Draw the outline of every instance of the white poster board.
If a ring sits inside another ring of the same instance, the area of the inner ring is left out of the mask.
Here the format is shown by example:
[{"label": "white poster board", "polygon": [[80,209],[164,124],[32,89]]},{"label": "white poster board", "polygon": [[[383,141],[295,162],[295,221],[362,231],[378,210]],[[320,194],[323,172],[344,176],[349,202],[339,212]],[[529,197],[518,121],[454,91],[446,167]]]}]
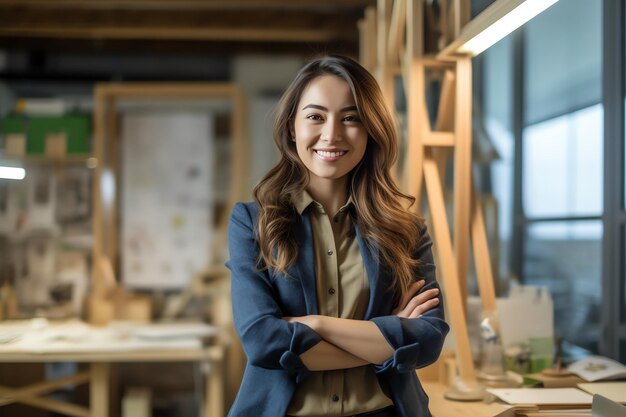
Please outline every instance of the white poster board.
[{"label": "white poster board", "polygon": [[126,287],[148,289],[176,289],[188,285],[195,273],[206,268],[213,232],[213,216],[214,140],[213,116],[207,111],[197,110],[148,110],[132,109],[124,112],[121,125],[122,160],[121,187],[121,245],[122,281]]}]

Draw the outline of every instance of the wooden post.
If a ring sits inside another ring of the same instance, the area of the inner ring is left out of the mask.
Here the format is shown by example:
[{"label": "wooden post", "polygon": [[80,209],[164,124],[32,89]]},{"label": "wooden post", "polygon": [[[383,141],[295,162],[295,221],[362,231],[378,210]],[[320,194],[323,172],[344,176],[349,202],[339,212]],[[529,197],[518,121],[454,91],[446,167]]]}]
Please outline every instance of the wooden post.
[{"label": "wooden post", "polygon": [[454,246],[458,272],[461,285],[461,293],[464,307],[468,296],[467,287],[470,230],[469,225],[470,212],[472,140],[471,111],[471,58],[463,57],[456,61],[455,123],[454,130],[456,140],[454,157]]},{"label": "wooden post", "polygon": [[103,362],[95,362],[91,364],[90,402],[90,417],[109,417],[109,386],[110,364]]}]

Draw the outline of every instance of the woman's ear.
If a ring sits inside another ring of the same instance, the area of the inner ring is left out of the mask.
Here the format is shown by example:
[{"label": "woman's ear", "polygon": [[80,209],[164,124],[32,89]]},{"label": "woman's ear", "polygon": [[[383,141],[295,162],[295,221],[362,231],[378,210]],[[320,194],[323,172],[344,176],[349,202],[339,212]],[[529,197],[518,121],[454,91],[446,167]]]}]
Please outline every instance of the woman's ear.
[{"label": "woman's ear", "polygon": [[293,121],[290,121],[289,125],[290,133],[290,139],[294,142],[296,141],[295,136],[295,129]]}]

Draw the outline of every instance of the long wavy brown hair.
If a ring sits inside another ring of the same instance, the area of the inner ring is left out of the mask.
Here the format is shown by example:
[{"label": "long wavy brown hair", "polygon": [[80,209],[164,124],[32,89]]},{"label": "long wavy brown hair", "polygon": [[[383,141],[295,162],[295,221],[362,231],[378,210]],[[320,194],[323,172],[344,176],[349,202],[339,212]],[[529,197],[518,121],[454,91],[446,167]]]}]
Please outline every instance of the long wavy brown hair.
[{"label": "long wavy brown hair", "polygon": [[295,143],[290,139],[298,103],[304,90],[313,79],[322,75],[334,75],[346,81],[351,88],[360,118],[368,133],[368,141],[363,159],[349,174],[349,191],[356,208],[356,221],[366,244],[378,247],[381,264],[392,272],[393,280],[392,288],[398,297],[406,293],[410,284],[415,280],[415,271],[418,261],[412,257],[420,238],[419,232],[422,219],[407,208],[415,202],[414,198],[401,192],[390,173],[398,153],[398,139],[394,120],[385,103],[381,89],[372,75],[359,64],[350,58],[338,56],[328,56],[312,60],[300,70],[279,101],[273,129],[273,136],[280,153],[280,160],[253,189],[254,197],[260,208],[256,232],[260,248],[259,266],[263,269],[272,268],[276,272],[287,275],[288,268],[295,262],[298,255],[298,243],[293,233],[300,217],[293,203],[293,197],[305,189],[309,180],[309,172],[298,156]]}]

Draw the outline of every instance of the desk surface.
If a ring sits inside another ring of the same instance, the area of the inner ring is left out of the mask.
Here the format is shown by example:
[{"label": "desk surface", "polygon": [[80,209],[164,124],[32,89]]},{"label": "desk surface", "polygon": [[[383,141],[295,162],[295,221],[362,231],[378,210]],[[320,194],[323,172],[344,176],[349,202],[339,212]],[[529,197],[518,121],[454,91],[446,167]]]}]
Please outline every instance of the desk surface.
[{"label": "desk surface", "polygon": [[123,350],[111,351],[87,352],[81,351],[73,352],[69,349],[67,352],[37,353],[26,352],[20,351],[0,350],[0,362],[6,363],[29,362],[64,362],[66,361],[77,362],[183,362],[188,361],[193,362],[207,360],[212,361],[221,359],[224,353],[224,347],[216,345],[202,348],[180,348],[143,350],[139,349],[130,351]]},{"label": "desk surface", "polygon": [[437,382],[423,382],[423,387],[429,397],[429,408],[434,417],[511,417],[515,416],[515,412],[518,408],[499,402],[494,402],[489,404],[482,402],[464,402],[448,400],[444,398],[444,394],[449,388]]},{"label": "desk surface", "polygon": [[[202,345],[200,338],[193,335],[187,337],[179,333],[174,337],[167,337],[169,329],[157,326],[126,324],[107,327],[93,327],[81,322],[57,323],[48,324],[34,328],[29,323],[0,323],[0,334],[9,335],[13,332],[17,337],[4,343],[0,343],[0,362],[41,362],[62,361],[85,362],[152,362],[221,360],[224,352],[223,346],[217,345],[206,347]],[[155,337],[154,329],[158,331],[163,330],[163,338]],[[139,337],[146,333],[151,337]],[[197,333],[198,328],[192,329]]]}]

